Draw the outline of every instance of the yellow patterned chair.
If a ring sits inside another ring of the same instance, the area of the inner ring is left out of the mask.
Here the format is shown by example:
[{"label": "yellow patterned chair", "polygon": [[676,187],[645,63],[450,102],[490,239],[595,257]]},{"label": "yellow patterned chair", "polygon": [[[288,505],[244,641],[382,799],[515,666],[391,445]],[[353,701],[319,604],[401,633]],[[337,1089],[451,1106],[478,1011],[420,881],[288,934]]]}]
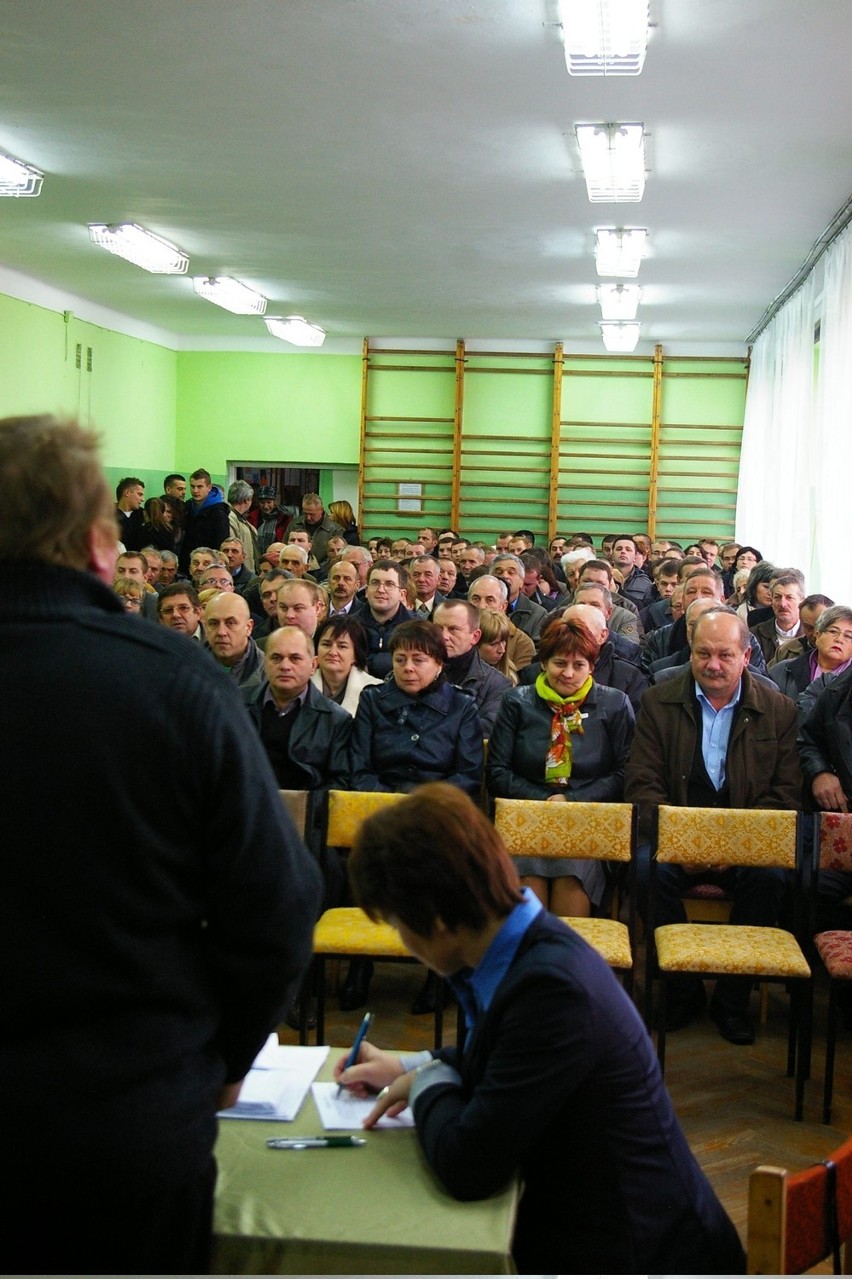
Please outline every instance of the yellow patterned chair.
[{"label": "yellow patterned chair", "polygon": [[795,934],[782,929],[735,924],[679,923],[654,927],[654,894],[657,862],[685,866],[760,866],[786,869],[794,878],[794,900],[800,903],[802,858],[799,815],[791,811],[712,809],[660,806],[657,812],[649,901],[647,995],[649,1011],[651,985],[655,969],[659,978],[661,995],[658,1019],[658,1054],[662,1070],[665,1064],[666,978],[675,974],[693,974],[704,978],[735,974],[750,975],[762,981],[772,980],[788,983],[792,989],[787,1074],[795,1074],[795,1118],[801,1120],[805,1081],[809,1067],[811,1019],[811,969]]},{"label": "yellow patterned chair", "polygon": [[[306,989],[315,989],[317,1001],[317,1043],[324,1042],[325,978],[326,961],[330,959],[356,958],[416,962],[404,946],[395,930],[384,924],[373,923],[363,911],[356,907],[339,907],[325,911],[315,926],[313,942],[314,958]],[[363,822],[373,814],[403,799],[405,794],[382,792],[350,792],[331,790],[328,796],[328,812],[325,845],[350,850]],[[435,1014],[435,1048],[441,1047],[443,1027],[443,1002],[439,999]],[[300,1043],[308,1043],[307,1013],[309,1001],[303,997]]]},{"label": "yellow patterned chair", "polygon": [[[512,857],[531,855],[556,858],[567,857],[617,863],[626,866],[629,874],[632,867],[636,825],[633,805],[621,803],[553,803],[542,800],[499,799],[495,801],[495,825]],[[598,951],[612,968],[622,973],[626,990],[632,992],[634,957],[635,892],[628,891],[628,925],[613,919],[569,917],[565,921]]]},{"label": "yellow patterned chair", "polygon": [[[838,994],[842,984],[852,982],[852,931],[845,929],[830,929],[816,933],[813,939],[814,948],[829,977],[829,998],[827,1020],[825,1066],[823,1097],[823,1123],[830,1124],[835,1058],[838,1012]],[[816,814],[814,818],[814,832],[815,844],[813,862],[815,869],[852,874],[852,815],[831,812]],[[817,906],[816,890],[812,899],[813,908]],[[818,889],[818,880],[814,876],[814,889]]]}]

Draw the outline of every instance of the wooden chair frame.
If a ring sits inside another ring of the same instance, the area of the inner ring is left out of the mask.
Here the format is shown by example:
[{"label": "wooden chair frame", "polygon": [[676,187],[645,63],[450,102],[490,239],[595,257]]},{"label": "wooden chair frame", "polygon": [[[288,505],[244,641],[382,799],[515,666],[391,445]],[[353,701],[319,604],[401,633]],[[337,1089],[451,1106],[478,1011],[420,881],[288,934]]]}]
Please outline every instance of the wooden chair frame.
[{"label": "wooden chair frame", "polygon": [[750,1175],[748,1200],[747,1274],[799,1274],[808,1271],[827,1258],[832,1258],[834,1274],[849,1274],[852,1255],[852,1139],[848,1139],[822,1162],[794,1174],[775,1166],[760,1166]]},{"label": "wooden chair frame", "polygon": [[829,1125],[831,1116],[839,1007],[838,996],[845,979],[832,976],[820,953],[819,938],[831,932],[848,932],[852,940],[852,930],[829,929],[817,933],[817,922],[819,902],[818,889],[818,873],[820,869],[832,868],[852,871],[852,863],[848,867],[844,864],[850,854],[844,852],[838,860],[842,863],[831,866],[833,854],[827,846],[828,840],[823,838],[823,834],[837,821],[852,828],[852,815],[833,813],[815,813],[813,819],[811,862],[807,870],[811,880],[807,886],[810,906],[808,934],[811,938],[811,952],[814,959],[822,965],[829,977],[829,996],[827,1013],[822,1122]]}]

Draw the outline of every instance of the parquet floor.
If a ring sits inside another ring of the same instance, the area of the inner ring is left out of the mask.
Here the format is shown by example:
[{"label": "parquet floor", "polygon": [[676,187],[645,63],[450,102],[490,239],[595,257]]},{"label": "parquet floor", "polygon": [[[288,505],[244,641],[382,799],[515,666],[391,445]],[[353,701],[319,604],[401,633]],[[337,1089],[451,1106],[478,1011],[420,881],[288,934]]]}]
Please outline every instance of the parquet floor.
[{"label": "parquet floor", "polygon": [[[745,1240],[749,1173],[760,1163],[777,1164],[793,1171],[822,1159],[852,1132],[852,1032],[842,1032],[838,1042],[832,1127],[820,1124],[826,993],[817,988],[812,1076],[806,1090],[804,1122],[793,1121],[793,1081],[786,1076],[786,998],[780,987],[770,987],[767,1024],[759,1028],[756,1044],[740,1048],[724,1041],[706,1013],[690,1026],[667,1037],[666,1081],[679,1117],[695,1155]],[[376,1014],[371,1039],[381,1047],[430,1048],[434,1023],[430,1016],[412,1016],[408,1010],[422,982],[424,970],[418,966],[377,964],[368,1006]],[[329,996],[325,1039],[332,1044],[350,1044],[363,1012],[341,1013],[334,995]],[[445,1021],[445,1042],[452,1042],[455,1034],[455,1007],[450,1008]],[[283,1042],[297,1042],[296,1034],[285,1027],[279,1033]],[[758,997],[755,991],[752,1009],[757,1016]],[[832,1273],[828,1263],[815,1273]]]}]

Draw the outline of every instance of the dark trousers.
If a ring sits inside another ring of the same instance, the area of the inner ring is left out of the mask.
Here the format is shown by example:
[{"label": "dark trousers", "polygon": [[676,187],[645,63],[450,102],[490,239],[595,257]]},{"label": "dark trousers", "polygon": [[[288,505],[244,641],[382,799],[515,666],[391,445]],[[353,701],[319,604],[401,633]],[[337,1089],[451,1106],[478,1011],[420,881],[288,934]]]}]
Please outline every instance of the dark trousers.
[{"label": "dark trousers", "polygon": [[[165,1177],[162,1184],[139,1191],[117,1178],[110,1184],[57,1184],[56,1180],[18,1178],[10,1165],[11,1188],[4,1192],[4,1219],[0,1235],[0,1265],[4,1274],[206,1274],[210,1269],[216,1164],[213,1158],[201,1174],[185,1185],[174,1187]],[[44,1150],[45,1172],[50,1178],[50,1149]]]},{"label": "dark trousers", "polygon": [[[730,923],[769,927],[776,926],[787,883],[786,872],[778,868],[748,867],[734,867],[718,873],[703,873],[698,877],[688,875],[680,866],[658,863],[655,869],[656,880],[654,925],[658,926],[687,922],[682,895],[698,882],[711,882],[720,886],[733,897]],[[724,976],[717,981],[713,1003],[724,1014],[744,1013],[748,1005],[754,977]],[[669,977],[669,1005],[690,999],[700,978],[685,975]],[[649,846],[639,849],[638,901],[640,912],[646,919]]]}]

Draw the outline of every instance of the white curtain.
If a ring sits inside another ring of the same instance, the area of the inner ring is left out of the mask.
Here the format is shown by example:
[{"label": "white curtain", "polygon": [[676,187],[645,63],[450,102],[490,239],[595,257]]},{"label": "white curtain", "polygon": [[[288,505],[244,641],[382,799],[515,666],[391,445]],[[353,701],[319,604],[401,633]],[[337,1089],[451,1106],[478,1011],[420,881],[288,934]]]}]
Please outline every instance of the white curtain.
[{"label": "white curtain", "polygon": [[773,319],[754,344],[746,402],[737,500],[736,537],[742,543],[756,546],[776,565],[797,566],[806,572],[808,592],[817,589],[808,573],[814,541],[812,462],[817,468],[822,464],[814,449],[814,275],[813,271]]},{"label": "white curtain", "polygon": [[852,230],[850,226],[835,240],[824,256],[825,271],[815,419],[812,443],[815,505],[816,516],[812,552],[813,585],[808,581],[809,589],[821,590],[839,603],[852,604],[852,555],[850,549],[852,510]]}]

